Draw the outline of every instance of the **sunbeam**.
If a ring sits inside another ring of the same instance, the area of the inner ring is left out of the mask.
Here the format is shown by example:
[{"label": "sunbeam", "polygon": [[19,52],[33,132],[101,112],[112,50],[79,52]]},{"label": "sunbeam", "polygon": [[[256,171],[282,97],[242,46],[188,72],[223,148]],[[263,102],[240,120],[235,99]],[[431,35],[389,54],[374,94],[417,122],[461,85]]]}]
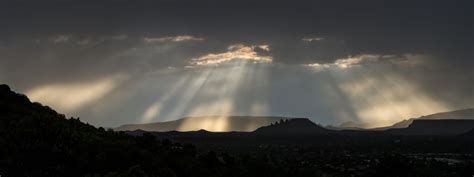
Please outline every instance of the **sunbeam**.
[{"label": "sunbeam", "polygon": [[165,94],[161,95],[159,95],[157,100],[148,107],[144,112],[141,117],[141,123],[148,123],[152,121],[157,118],[160,118],[161,112],[164,103],[165,104],[166,103],[176,95],[178,90],[184,87],[187,82],[189,82],[190,75],[185,75],[175,84],[173,86],[170,90],[170,91]]},{"label": "sunbeam", "polygon": [[[204,75],[207,81],[201,85],[200,89],[194,92],[194,97],[201,102],[186,103],[187,105],[191,105],[187,111],[187,116],[202,116],[200,124],[195,126],[196,122],[188,122],[184,121],[182,125],[180,125],[179,130],[191,130],[199,127],[211,131],[226,131],[230,130],[230,126],[226,116],[238,114],[248,115],[248,112],[239,112],[236,108],[236,99],[238,99],[240,93],[247,93],[257,92],[257,90],[245,90],[246,87],[257,82],[253,76],[258,64],[244,60],[235,60],[237,61],[229,62],[222,66],[217,66],[205,67],[204,69],[209,70],[210,74]],[[254,113],[262,113],[265,109],[265,104],[258,102],[250,102],[248,106]],[[217,115],[218,118],[214,117],[204,118],[210,115]],[[255,127],[249,126],[250,129]],[[204,102],[201,100],[207,100]]]},{"label": "sunbeam", "polygon": [[54,108],[64,112],[69,113],[86,105],[92,102],[101,98],[118,86],[120,82],[124,81],[126,78],[126,76],[116,76],[95,81],[91,82],[70,83],[60,84],[51,84],[38,87],[32,89],[27,91],[26,94],[31,100],[43,103],[51,106]]},{"label": "sunbeam", "polygon": [[358,119],[368,127],[373,127],[388,126],[404,119],[417,117],[442,111],[446,111],[452,109],[448,106],[425,94],[413,83],[399,75],[387,72],[381,74],[366,67],[362,70],[356,68],[348,70],[346,69],[332,69],[329,71],[336,79],[337,85],[336,89],[340,89],[348,98],[353,109],[356,113]]}]

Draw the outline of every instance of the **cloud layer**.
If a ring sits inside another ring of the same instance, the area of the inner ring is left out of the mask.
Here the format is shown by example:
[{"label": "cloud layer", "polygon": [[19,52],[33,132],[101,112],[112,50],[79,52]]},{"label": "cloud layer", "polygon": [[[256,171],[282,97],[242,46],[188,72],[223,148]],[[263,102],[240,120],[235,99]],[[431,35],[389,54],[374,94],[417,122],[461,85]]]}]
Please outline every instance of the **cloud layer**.
[{"label": "cloud layer", "polygon": [[[173,119],[188,115],[219,114],[257,114],[290,115],[312,117],[316,122],[335,123],[345,120],[374,121],[374,117],[391,122],[397,117],[404,118],[446,109],[473,107],[474,74],[473,51],[474,45],[472,0],[441,1],[433,0],[410,1],[406,0],[318,1],[303,0],[291,1],[225,1],[209,0],[145,1],[105,0],[101,1],[57,0],[34,1],[26,0],[8,0],[0,2],[0,75],[0,82],[9,84],[35,99],[51,105],[73,116],[80,116],[86,120],[103,126]],[[387,91],[370,95],[375,88]],[[114,110],[124,110],[123,114],[114,114]],[[377,110],[374,105],[381,105],[381,109],[390,111]],[[382,99],[392,98],[392,104]],[[421,105],[430,105],[428,110]],[[360,97],[366,94],[372,98]]]}]

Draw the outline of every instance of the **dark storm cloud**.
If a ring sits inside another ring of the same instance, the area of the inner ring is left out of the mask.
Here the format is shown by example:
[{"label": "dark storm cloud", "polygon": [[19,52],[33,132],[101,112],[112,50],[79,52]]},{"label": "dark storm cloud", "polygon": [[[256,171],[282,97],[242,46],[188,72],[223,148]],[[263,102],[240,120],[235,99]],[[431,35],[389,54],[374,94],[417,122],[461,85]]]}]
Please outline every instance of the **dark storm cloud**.
[{"label": "dark storm cloud", "polygon": [[[116,74],[130,74],[134,75],[148,72],[159,69],[170,67],[184,66],[188,64],[189,59],[198,55],[203,55],[209,52],[218,50],[217,45],[209,41],[207,45],[202,45],[203,42],[194,40],[188,41],[169,41],[165,39],[163,42],[147,42],[146,39],[161,39],[159,38],[129,37],[125,35],[105,36],[92,36],[80,37],[74,34],[61,34],[27,39],[20,37],[9,43],[0,49],[0,69],[2,73],[0,77],[5,82],[25,82],[25,87],[30,87],[40,83],[57,82],[86,79],[101,77],[105,77]],[[25,79],[26,74],[35,78],[29,79]]]},{"label": "dark storm cloud", "polygon": [[[30,38],[61,34],[71,34],[81,36],[95,36],[127,34],[131,37],[142,37],[151,35],[164,36],[185,34],[218,40],[224,43],[268,43],[275,48],[273,55],[277,62],[289,63],[330,62],[342,56],[370,53],[389,54],[422,53],[458,54],[463,56],[458,59],[472,56],[473,26],[472,1],[378,1],[374,0],[352,1],[273,1],[218,1],[212,0],[190,1],[186,0],[170,1],[137,1],[117,0],[89,1],[8,1],[2,3],[0,20],[4,28],[0,34],[6,44],[20,36]],[[301,42],[304,37],[321,37],[327,40],[316,42]]]}]

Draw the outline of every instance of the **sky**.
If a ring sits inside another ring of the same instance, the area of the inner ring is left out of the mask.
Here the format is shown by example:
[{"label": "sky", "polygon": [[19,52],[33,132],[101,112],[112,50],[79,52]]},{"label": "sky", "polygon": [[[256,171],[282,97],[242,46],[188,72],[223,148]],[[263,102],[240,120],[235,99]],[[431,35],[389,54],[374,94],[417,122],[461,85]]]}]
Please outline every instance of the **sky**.
[{"label": "sky", "polygon": [[369,127],[389,125],[404,119],[440,112],[474,107],[474,28],[474,2],[467,0],[440,1],[436,0],[369,0],[351,1],[295,0],[291,1],[275,0],[153,0],[6,0],[0,2],[0,81],[25,94],[32,100],[48,105],[60,112],[98,126],[113,127],[130,123],[144,123],[173,120],[186,116],[237,115],[306,117],[320,124],[337,124],[350,121]]}]

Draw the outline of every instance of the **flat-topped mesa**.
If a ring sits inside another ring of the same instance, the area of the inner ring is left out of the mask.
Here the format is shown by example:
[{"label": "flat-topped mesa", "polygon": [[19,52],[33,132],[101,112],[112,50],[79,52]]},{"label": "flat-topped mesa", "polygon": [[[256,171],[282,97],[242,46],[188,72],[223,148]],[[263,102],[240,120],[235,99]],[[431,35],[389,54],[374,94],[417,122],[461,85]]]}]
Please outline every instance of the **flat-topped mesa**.
[{"label": "flat-topped mesa", "polygon": [[293,119],[283,120],[279,121],[271,125],[262,127],[257,129],[255,132],[257,133],[270,134],[311,134],[326,133],[330,131],[314,123],[307,118],[291,118]]},{"label": "flat-topped mesa", "polygon": [[474,129],[474,120],[458,119],[415,119],[409,127],[400,129],[392,129],[387,131],[392,134],[411,135],[458,135],[466,133]]}]

